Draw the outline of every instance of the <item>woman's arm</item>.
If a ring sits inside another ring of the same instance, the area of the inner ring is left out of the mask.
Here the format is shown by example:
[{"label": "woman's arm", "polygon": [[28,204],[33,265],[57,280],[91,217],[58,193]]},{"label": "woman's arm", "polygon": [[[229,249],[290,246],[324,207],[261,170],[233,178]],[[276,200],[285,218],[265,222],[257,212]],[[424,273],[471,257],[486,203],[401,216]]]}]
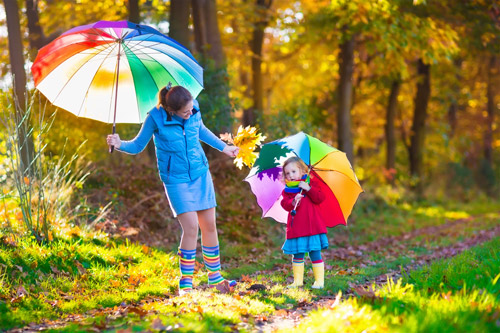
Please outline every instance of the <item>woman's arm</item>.
[{"label": "woman's arm", "polygon": [[130,154],[137,154],[143,151],[150,140],[156,128],[156,125],[152,117],[148,115],[145,120],[139,132],[136,137],[132,140],[128,141],[123,141],[118,138],[118,144],[115,145],[115,148],[120,151]]},{"label": "woman's arm", "polygon": [[211,146],[216,149],[222,152],[227,145],[220,139],[214,134],[204,125],[203,120],[201,120],[201,124],[199,130],[199,136],[200,140]]}]

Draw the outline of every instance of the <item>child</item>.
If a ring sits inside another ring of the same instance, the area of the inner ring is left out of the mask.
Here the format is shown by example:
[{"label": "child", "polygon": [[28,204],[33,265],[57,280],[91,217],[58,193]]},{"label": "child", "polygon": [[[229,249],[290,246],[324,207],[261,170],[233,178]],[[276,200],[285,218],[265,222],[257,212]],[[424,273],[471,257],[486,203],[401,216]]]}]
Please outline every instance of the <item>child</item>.
[{"label": "child", "polygon": [[309,177],[308,169],[304,162],[298,157],[291,157],[284,162],[283,169],[283,175],[286,182],[286,186],[282,194],[283,198],[281,204],[284,209],[289,212],[288,216],[286,234],[286,240],[282,248],[284,253],[293,255],[293,266],[294,282],[288,287],[293,288],[299,287],[303,285],[304,266],[304,256],[307,251],[312,262],[315,281],[311,288],[318,289],[324,288],[324,263],[321,256],[321,250],[328,248],[328,240],[326,236],[327,231],[324,219],[317,206],[325,200],[325,195],[322,191],[318,180],[313,177]]}]

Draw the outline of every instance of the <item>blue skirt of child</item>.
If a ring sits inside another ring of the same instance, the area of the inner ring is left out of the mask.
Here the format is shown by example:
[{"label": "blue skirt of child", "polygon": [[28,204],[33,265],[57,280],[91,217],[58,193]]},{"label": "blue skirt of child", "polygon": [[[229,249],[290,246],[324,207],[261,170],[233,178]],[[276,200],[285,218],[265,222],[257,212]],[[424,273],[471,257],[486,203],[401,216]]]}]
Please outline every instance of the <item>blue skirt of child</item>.
[{"label": "blue skirt of child", "polygon": [[315,251],[325,249],[329,247],[328,240],[326,234],[319,234],[315,235],[295,238],[291,239],[286,239],[285,243],[283,244],[282,249],[285,254],[290,254],[307,253],[311,251]]},{"label": "blue skirt of child", "polygon": [[198,211],[216,207],[216,199],[214,187],[211,175],[209,170],[207,170],[206,174],[202,175],[194,180],[190,182],[174,184],[164,184],[166,194],[174,217],[180,214],[193,211]]}]

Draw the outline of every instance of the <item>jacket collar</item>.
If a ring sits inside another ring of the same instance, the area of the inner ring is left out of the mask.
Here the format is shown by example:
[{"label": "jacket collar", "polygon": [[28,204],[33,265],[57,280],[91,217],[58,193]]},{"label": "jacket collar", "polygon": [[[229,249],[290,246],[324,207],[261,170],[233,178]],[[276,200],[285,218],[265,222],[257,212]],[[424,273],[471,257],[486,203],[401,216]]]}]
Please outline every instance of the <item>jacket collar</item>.
[{"label": "jacket collar", "polygon": [[[165,125],[176,125],[174,124],[184,125],[185,121],[184,119],[174,114],[174,115],[170,117],[169,118],[167,113],[164,109],[164,108],[160,106],[159,110],[162,117],[163,123]],[[193,113],[191,116],[192,117],[199,111],[198,109],[194,108]]]}]

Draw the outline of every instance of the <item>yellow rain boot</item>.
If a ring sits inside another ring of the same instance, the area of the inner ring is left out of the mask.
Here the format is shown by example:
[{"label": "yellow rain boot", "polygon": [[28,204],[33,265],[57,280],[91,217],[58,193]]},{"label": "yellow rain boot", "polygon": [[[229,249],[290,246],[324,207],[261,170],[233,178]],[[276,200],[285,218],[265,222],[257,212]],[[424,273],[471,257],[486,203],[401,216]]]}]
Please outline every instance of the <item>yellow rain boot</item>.
[{"label": "yellow rain boot", "polygon": [[293,269],[294,281],[292,284],[288,285],[288,288],[297,288],[303,286],[304,267],[304,263],[303,262],[299,264],[293,264]]},{"label": "yellow rain boot", "polygon": [[311,288],[316,289],[323,289],[324,287],[324,262],[320,262],[322,263],[313,264],[313,272],[315,280]]}]

